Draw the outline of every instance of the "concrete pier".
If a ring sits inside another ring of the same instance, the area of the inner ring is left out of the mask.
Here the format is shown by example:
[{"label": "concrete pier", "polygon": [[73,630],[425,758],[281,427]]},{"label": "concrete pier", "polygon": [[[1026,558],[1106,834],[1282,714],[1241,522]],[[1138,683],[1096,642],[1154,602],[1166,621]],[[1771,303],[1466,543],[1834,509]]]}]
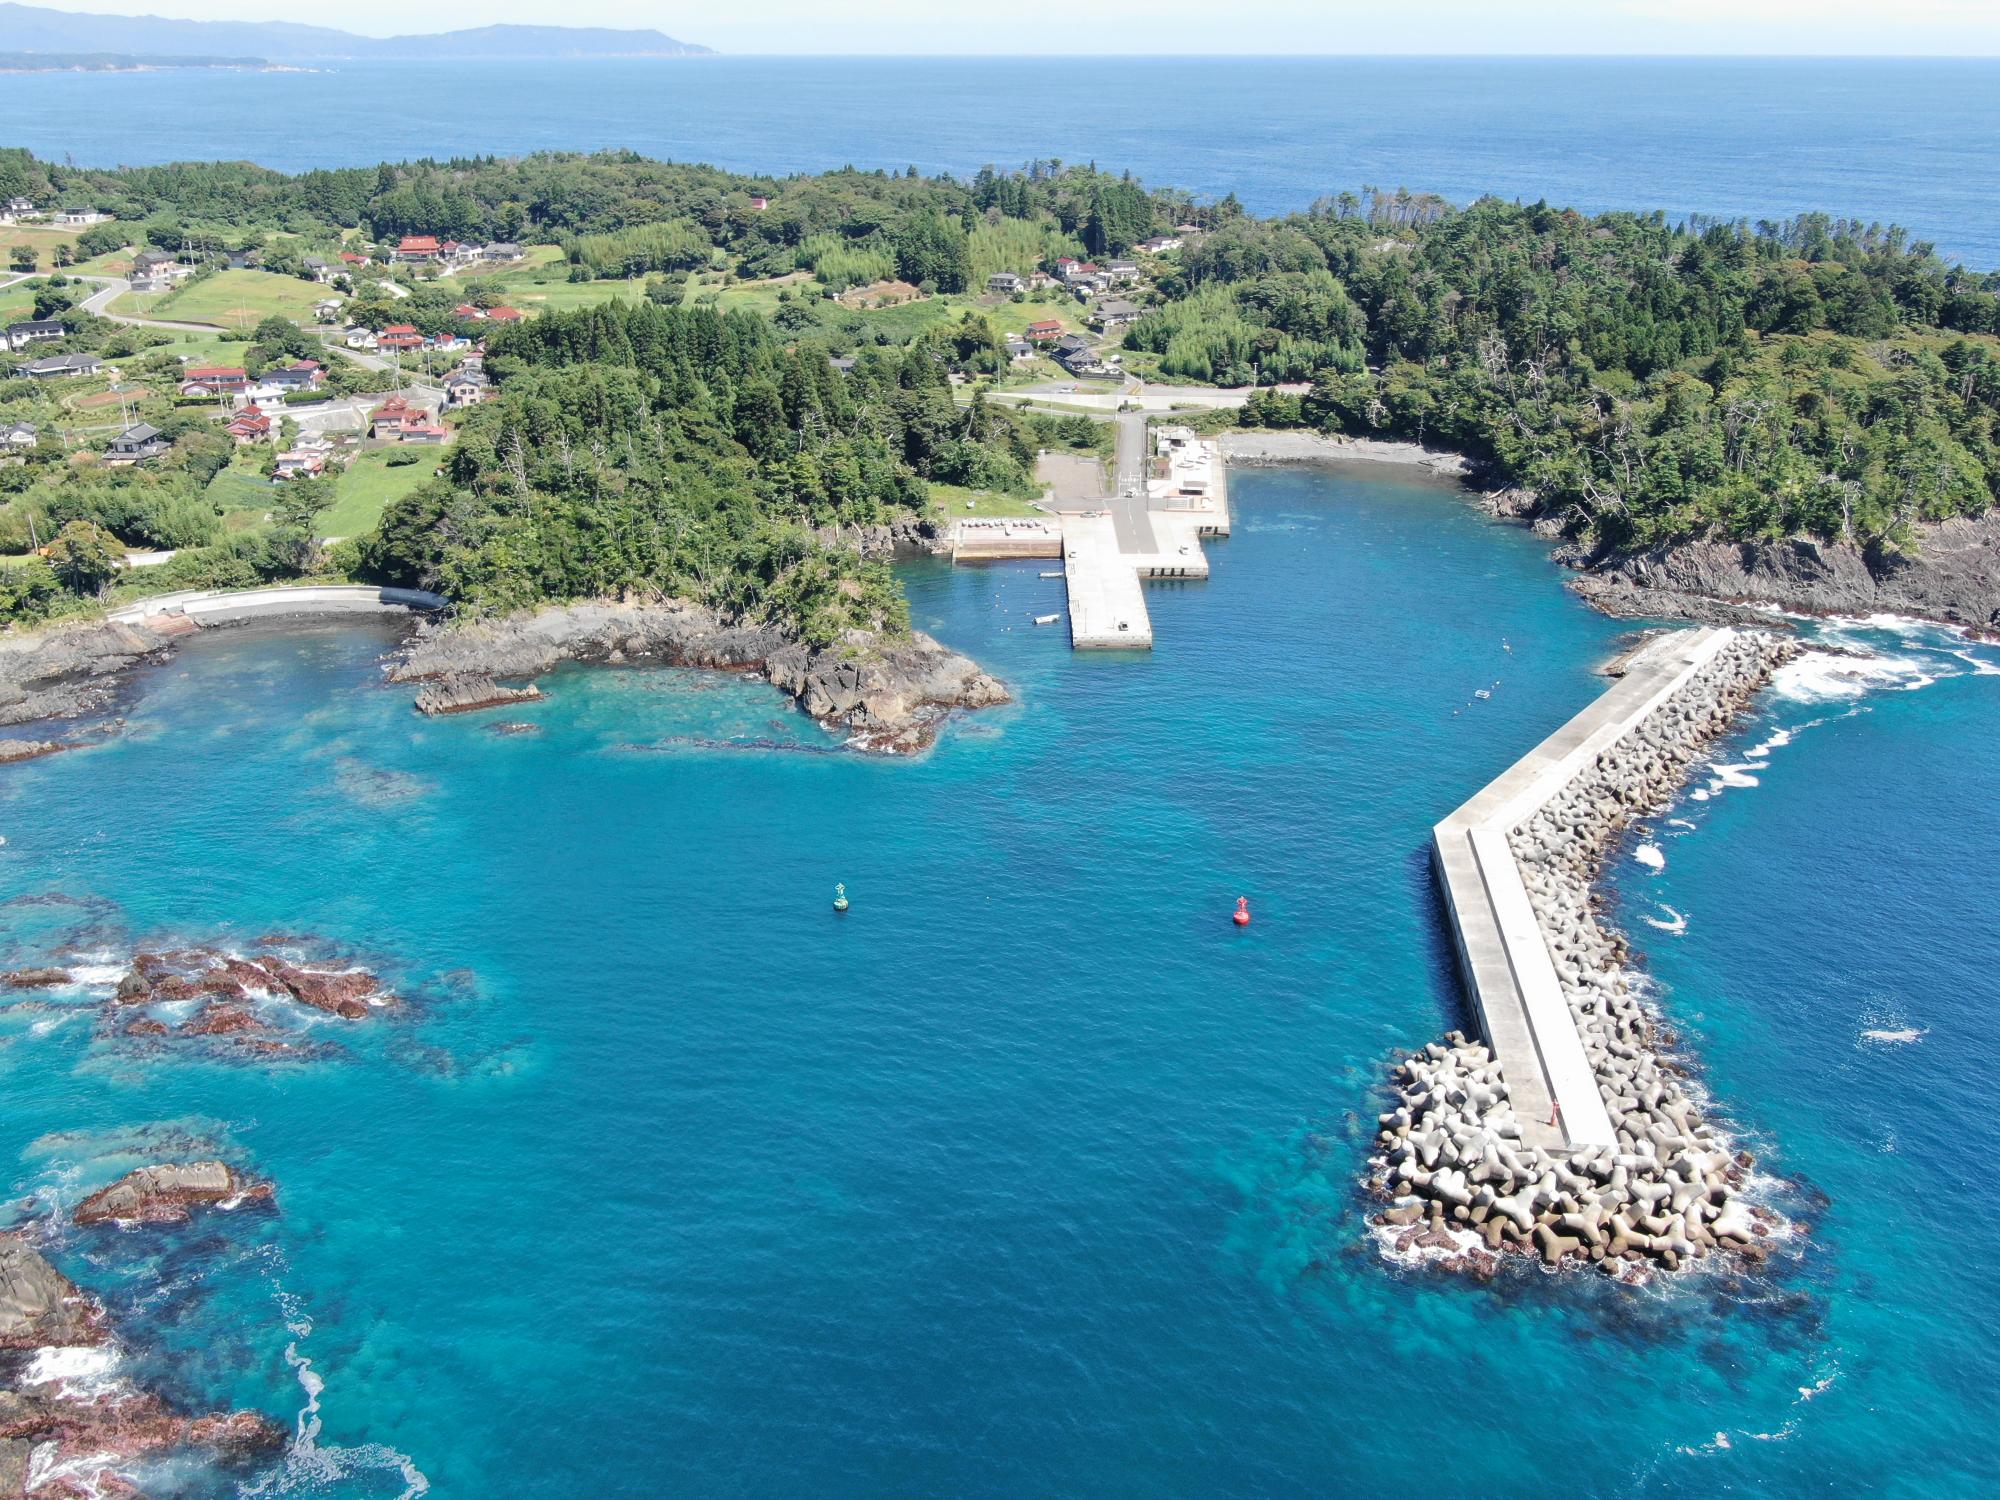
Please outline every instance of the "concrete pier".
[{"label": "concrete pier", "polygon": [[1063,559],[1072,647],[1076,649],[1150,649],[1154,638],[1142,586],[1143,581],[1206,579],[1210,568],[1201,541],[1230,534],[1226,472],[1218,444],[1178,425],[1149,430],[1144,413],[1130,412],[1117,416],[1117,447],[1111,493],[1084,498],[1051,499],[1058,511],[1045,519],[969,518],[955,523],[952,550],[954,562],[1058,556]]},{"label": "concrete pier", "polygon": [[1714,660],[1734,633],[1721,628],[1680,631],[1657,639],[1628,660],[1621,680],[1433,829],[1434,859],[1480,1029],[1501,1064],[1524,1144],[1549,1148],[1616,1145],[1617,1136],[1510,841],[1549,802]]}]

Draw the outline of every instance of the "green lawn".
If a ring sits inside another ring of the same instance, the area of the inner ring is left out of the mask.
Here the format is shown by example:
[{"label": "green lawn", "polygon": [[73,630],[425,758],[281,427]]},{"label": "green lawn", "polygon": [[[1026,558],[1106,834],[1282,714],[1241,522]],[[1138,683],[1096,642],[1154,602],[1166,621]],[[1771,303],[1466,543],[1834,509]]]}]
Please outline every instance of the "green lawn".
[{"label": "green lawn", "polygon": [[933,482],[928,485],[931,507],[941,518],[950,519],[969,517],[1020,517],[1045,515],[1027,500],[1019,497]]},{"label": "green lawn", "polygon": [[336,504],[322,517],[319,528],[322,535],[343,538],[363,535],[372,530],[387,506],[431,478],[442,457],[436,450],[426,450],[418,463],[391,467],[387,460],[398,449],[386,449],[355,455],[338,481]]},{"label": "green lawn", "polygon": [[0,324],[28,319],[32,313],[37,292],[17,286],[0,291]]},{"label": "green lawn", "polygon": [[129,315],[202,323],[248,332],[267,316],[278,315],[301,322],[311,322],[313,305],[331,295],[326,287],[294,277],[253,270],[224,270],[159,297],[128,296],[120,299],[113,310]]}]

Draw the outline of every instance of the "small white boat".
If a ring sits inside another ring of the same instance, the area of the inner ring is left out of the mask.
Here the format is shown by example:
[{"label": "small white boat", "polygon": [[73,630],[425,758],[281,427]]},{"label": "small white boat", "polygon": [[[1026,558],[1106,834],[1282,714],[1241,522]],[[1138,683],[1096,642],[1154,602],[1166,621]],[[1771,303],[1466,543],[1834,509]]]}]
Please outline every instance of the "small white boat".
[{"label": "small white boat", "polygon": [[1060,571],[1042,571],[1039,576],[1044,579],[1055,579],[1065,577],[1064,573]]},{"label": "small white boat", "polygon": [[1058,613],[1034,616],[1035,625],[1050,625],[1058,622],[1062,616]]}]

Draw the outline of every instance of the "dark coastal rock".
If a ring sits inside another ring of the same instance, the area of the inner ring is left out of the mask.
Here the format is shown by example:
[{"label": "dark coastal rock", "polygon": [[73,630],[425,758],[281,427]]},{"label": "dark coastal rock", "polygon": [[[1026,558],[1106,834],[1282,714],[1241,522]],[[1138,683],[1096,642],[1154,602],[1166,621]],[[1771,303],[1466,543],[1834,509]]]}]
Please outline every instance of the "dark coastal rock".
[{"label": "dark coastal rock", "polygon": [[45,720],[74,718],[100,709],[109,701],[119,674],[140,663],[161,659],[171,644],[168,637],[147,627],[106,622],[75,625],[0,637],[0,727]]},{"label": "dark coastal rock", "polygon": [[46,757],[79,747],[75,742],[19,739],[0,739],[0,764],[12,764]]},{"label": "dark coastal rock", "polygon": [[11,971],[0,976],[0,982],[9,988],[18,989],[55,987],[69,983],[72,977],[69,971],[61,968],[41,967]]},{"label": "dark coastal rock", "polygon": [[904,516],[886,524],[857,527],[825,527],[814,534],[822,546],[850,548],[865,559],[890,561],[932,555],[949,555],[952,550],[951,525],[934,517]]},{"label": "dark coastal rock", "polygon": [[416,695],[414,706],[417,712],[430,716],[448,715],[540,699],[543,695],[539,689],[531,685],[523,687],[504,686],[485,676],[455,675],[425,683]]},{"label": "dark coastal rock", "polygon": [[74,1211],[75,1223],[86,1226],[108,1222],[163,1224],[187,1222],[195,1208],[252,1201],[269,1201],[273,1193],[269,1184],[242,1175],[221,1161],[208,1160],[182,1164],[160,1164],[139,1168],[86,1198]]},{"label": "dark coastal rock", "polygon": [[104,1335],[101,1316],[94,1304],[19,1235],[0,1235],[0,1350],[21,1350],[56,1345],[88,1345],[98,1343]]},{"label": "dark coastal rock", "polygon": [[1813,615],[1892,613],[1943,621],[1985,632],[2000,631],[2000,510],[1978,518],[1916,525],[1914,545],[1906,550],[1797,538],[1776,542],[1683,542],[1620,558],[1593,561],[1573,586],[1597,607],[1620,616],[1669,615],[1727,624],[1746,613],[1740,606],[1763,603]]},{"label": "dark coastal rock", "polygon": [[138,1023],[124,1028],[127,1035],[221,1036],[265,1032],[271,1029],[246,1007],[253,995],[286,995],[299,1003],[346,1020],[359,1020],[387,1001],[378,978],[367,970],[306,967],[269,952],[252,959],[203,947],[163,953],[139,952],[110,1001],[114,1008],[193,1000],[205,1001],[197,1015],[176,1027]]},{"label": "dark coastal rock", "polygon": [[390,671],[392,681],[434,683],[460,678],[523,679],[539,675],[566,661],[589,663],[634,662],[758,673],[771,681],[823,724],[850,731],[860,749],[909,751],[929,744],[949,711],[1006,702],[1005,688],[970,661],[920,633],[894,640],[855,631],[831,648],[815,649],[769,622],[729,622],[705,608],[681,600],[639,605],[598,600],[494,620],[475,620],[423,627]]},{"label": "dark coastal rock", "polygon": [[225,1464],[245,1464],[265,1457],[282,1448],[287,1440],[287,1430],[261,1413],[251,1411],[236,1412],[199,1417],[186,1424],[182,1438],[187,1445],[212,1449]]}]

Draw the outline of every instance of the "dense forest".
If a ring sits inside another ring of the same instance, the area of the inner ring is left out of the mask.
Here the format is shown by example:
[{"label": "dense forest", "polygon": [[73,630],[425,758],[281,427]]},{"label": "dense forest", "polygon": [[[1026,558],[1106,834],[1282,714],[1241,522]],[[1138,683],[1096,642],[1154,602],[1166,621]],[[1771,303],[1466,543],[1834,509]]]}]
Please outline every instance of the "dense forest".
[{"label": "dense forest", "polygon": [[1245,414],[1250,423],[1400,437],[1466,452],[1487,462],[1498,480],[1527,487],[1576,534],[1615,550],[1695,536],[1906,540],[1911,522],[1980,512],[1999,497],[2000,279],[1951,267],[1900,231],[1813,216],[1781,224],[1669,224],[1662,215],[1583,214],[1486,200],[1459,211],[1434,200],[1379,195],[1330,203],[1279,222],[1236,218],[1187,250],[1165,304],[1130,330],[1130,345],[1163,353],[1170,374],[1229,382],[1310,381],[1306,394],[1260,393]]},{"label": "dense forest", "polygon": [[1056,418],[1021,418],[977,400],[960,407],[943,364],[927,347],[873,351],[843,373],[818,349],[781,347],[766,320],[750,313],[639,303],[552,314],[494,337],[488,361],[506,396],[469,416],[443,476],[396,504],[358,551],[358,573],[375,582],[439,588],[460,600],[504,609],[543,600],[658,593],[698,599],[736,615],[786,619],[815,645],[830,645],[846,630],[906,631],[907,609],[887,568],[842,545],[839,534],[920,514],[927,480],[1024,491],[1037,447],[1075,439]]}]

